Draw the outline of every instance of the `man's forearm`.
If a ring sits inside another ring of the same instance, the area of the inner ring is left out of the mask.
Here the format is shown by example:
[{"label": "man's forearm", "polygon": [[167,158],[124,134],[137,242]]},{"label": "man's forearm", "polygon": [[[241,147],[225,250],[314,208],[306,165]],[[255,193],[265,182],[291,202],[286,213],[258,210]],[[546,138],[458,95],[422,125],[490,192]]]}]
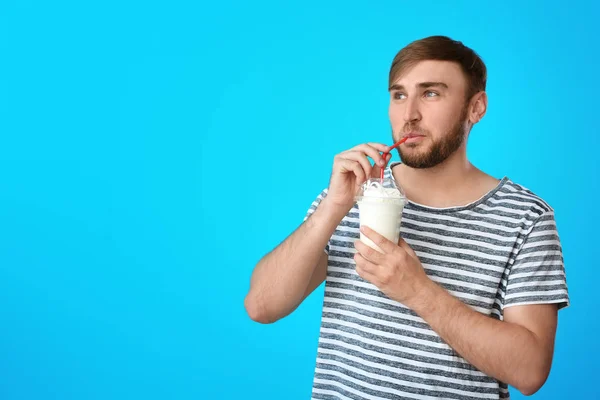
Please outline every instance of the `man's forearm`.
[{"label": "man's forearm", "polygon": [[302,299],[316,266],[323,254],[323,249],[339,223],[346,213],[331,203],[325,197],[315,212],[295,231],[285,240],[259,262],[252,275],[250,292],[247,297],[247,305],[254,309],[256,314],[260,315],[260,319],[272,322],[286,315],[294,309]]},{"label": "man's forearm", "polygon": [[443,340],[467,361],[486,374],[515,387],[525,394],[532,394],[545,382],[549,368],[549,363],[544,357],[545,353],[534,333],[519,325],[493,319],[470,308],[434,282],[430,280],[422,289],[419,295],[406,304],[425,320]]}]

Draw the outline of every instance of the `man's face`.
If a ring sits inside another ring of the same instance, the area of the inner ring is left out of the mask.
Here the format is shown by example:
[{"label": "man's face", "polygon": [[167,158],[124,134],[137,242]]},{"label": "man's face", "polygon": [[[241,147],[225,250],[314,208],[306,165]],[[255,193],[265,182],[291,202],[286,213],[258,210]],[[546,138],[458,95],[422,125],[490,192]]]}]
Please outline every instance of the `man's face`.
[{"label": "man's face", "polygon": [[408,140],[397,149],[403,163],[412,168],[431,168],[444,161],[463,145],[467,132],[467,120],[468,104],[466,100],[466,80],[458,64],[445,61],[422,61],[404,72],[393,84],[390,90],[389,114],[394,142],[405,136],[409,136]]}]

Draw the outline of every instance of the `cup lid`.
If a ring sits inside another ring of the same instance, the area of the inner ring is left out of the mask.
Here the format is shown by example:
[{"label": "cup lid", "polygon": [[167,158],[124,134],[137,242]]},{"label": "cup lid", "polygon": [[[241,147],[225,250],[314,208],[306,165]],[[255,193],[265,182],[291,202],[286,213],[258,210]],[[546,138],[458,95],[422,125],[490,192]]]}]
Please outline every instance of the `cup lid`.
[{"label": "cup lid", "polygon": [[364,197],[383,198],[397,198],[406,199],[406,195],[400,186],[391,178],[371,178],[362,184],[359,189],[356,196],[357,200]]}]

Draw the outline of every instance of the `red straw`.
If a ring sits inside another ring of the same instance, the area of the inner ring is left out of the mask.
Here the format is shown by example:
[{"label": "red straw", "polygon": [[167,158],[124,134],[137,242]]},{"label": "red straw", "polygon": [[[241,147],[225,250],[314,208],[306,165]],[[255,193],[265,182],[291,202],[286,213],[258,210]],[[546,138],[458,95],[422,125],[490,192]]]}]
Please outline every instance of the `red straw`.
[{"label": "red straw", "polygon": [[380,178],[383,182],[384,176],[384,170],[387,164],[386,158],[390,151],[397,147],[403,143],[408,139],[408,137],[404,137],[390,147],[389,151],[383,153],[384,165],[381,169],[380,174]]}]

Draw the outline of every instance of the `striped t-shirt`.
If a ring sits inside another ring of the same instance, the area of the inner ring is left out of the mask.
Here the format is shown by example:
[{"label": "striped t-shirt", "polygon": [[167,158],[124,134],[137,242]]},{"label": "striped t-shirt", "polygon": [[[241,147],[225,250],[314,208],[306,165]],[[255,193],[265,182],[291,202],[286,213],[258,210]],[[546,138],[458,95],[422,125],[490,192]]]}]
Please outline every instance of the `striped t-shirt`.
[{"label": "striped t-shirt", "polygon": [[[356,204],[343,219],[330,239],[325,249],[329,256],[317,357],[312,392],[312,399],[509,399],[507,385],[477,370],[443,341],[422,318],[399,302],[390,299],[377,288],[357,275],[354,260],[354,241],[359,238],[359,212]],[[569,304],[562,252],[552,208],[535,194],[505,177],[495,188],[477,201],[466,206],[446,208],[434,208],[408,202],[403,211],[400,234],[416,253],[429,277],[459,299],[480,313],[502,320],[504,309],[513,305],[556,303],[560,309]],[[312,214],[328,191],[324,190],[311,205],[306,218]],[[391,166],[384,171],[387,178],[392,178]]]}]

